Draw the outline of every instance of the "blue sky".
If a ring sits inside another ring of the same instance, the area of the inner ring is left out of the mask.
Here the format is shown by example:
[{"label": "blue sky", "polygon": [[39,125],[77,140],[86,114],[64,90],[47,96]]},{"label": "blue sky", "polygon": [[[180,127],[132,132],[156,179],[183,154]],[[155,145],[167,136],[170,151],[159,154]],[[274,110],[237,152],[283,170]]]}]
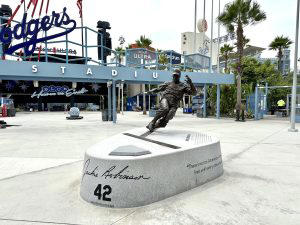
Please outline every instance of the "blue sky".
[{"label": "blue sky", "polygon": [[[131,43],[138,39],[140,35],[145,35],[153,40],[153,47],[163,49],[172,49],[180,51],[181,33],[187,31],[193,31],[194,15],[194,0],[112,0],[107,1],[99,0],[83,0],[84,16],[85,25],[95,29],[98,20],[106,20],[110,22],[112,27],[111,34],[113,38],[114,48],[118,45],[118,37],[122,34],[125,38],[127,43]],[[294,41],[295,31],[296,0],[257,0],[267,15],[267,20],[255,26],[245,28],[245,34],[251,40],[250,44],[266,48],[276,35],[282,35],[287,36]],[[70,15],[79,22],[78,10],[76,4],[76,0],[50,0],[50,10],[61,12],[63,7],[66,6]],[[207,35],[210,35],[211,0],[206,0],[207,4],[206,12],[209,28]],[[0,0],[0,4],[9,4],[14,8],[19,4],[20,0]],[[203,0],[198,0],[198,18],[202,18],[203,6]],[[265,51],[263,56],[268,57],[274,57],[277,53],[273,51]],[[218,11],[218,0],[214,0],[214,10],[216,18]],[[221,0],[221,9],[223,10],[224,6],[230,0]],[[214,26],[214,36],[217,36],[217,23]],[[223,27],[220,34],[227,33]],[[292,59],[294,52],[292,45]],[[17,19],[21,19],[19,13]]]}]

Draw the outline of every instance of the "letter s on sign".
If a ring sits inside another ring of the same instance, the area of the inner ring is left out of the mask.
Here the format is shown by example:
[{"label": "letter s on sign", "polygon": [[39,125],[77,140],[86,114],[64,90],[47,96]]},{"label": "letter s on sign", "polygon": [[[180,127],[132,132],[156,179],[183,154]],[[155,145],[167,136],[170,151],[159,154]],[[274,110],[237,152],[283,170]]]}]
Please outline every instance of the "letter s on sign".
[{"label": "letter s on sign", "polygon": [[33,73],[37,73],[38,71],[37,65],[32,65],[32,71]]}]

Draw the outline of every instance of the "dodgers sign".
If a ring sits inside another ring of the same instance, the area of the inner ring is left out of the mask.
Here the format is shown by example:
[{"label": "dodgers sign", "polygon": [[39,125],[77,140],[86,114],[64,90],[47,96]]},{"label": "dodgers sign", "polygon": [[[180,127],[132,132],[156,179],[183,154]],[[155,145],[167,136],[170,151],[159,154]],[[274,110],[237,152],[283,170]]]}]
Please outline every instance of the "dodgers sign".
[{"label": "dodgers sign", "polygon": [[[27,13],[24,13],[23,17],[22,22],[11,28],[9,27],[5,27],[0,30],[0,42],[7,44],[14,40],[24,40],[22,39],[29,40],[10,47],[3,54],[13,54],[17,49],[24,48],[25,55],[31,55],[35,51],[37,43],[38,43],[53,39],[63,36],[73,31],[76,27],[76,21],[71,19],[66,12],[66,6],[61,14],[52,11],[52,16],[46,16],[41,19],[31,19],[27,24]],[[43,38],[38,38],[39,31],[48,31],[54,26],[59,28],[63,25],[67,25],[66,26],[70,25],[70,27],[63,31],[63,32],[48,36],[42,37]]]}]

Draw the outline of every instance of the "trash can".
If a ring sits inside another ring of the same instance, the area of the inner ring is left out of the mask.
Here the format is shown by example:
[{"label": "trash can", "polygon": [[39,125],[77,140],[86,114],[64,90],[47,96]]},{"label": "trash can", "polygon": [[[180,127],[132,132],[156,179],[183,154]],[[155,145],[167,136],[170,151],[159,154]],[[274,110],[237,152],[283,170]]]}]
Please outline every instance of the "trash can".
[{"label": "trash can", "polygon": [[197,117],[202,118],[203,118],[203,110],[201,109],[197,109],[197,112],[196,113]]},{"label": "trash can", "polygon": [[9,107],[7,110],[7,117],[11,117],[11,109]]},{"label": "trash can", "polygon": [[7,106],[5,105],[3,105],[2,110],[2,117],[7,117]]},{"label": "trash can", "polygon": [[7,117],[14,117],[16,113],[16,110],[13,108],[8,108],[7,111]]},{"label": "trash can", "polygon": [[106,109],[104,110],[102,110],[102,121],[108,121],[108,110]]},{"label": "trash can", "polygon": [[113,121],[113,113],[111,109],[111,115],[110,119],[109,116],[108,109],[104,109],[100,112],[102,112],[102,121]]},{"label": "trash can", "polygon": [[16,109],[14,107],[11,112],[11,116],[14,117],[16,116]]}]

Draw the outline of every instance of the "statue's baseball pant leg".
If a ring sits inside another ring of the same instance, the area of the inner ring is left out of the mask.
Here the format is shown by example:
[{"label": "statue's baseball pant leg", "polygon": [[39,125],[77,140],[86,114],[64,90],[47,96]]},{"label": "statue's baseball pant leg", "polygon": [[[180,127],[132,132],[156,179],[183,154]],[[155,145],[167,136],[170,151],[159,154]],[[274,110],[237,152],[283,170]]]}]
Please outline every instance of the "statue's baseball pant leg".
[{"label": "statue's baseball pant leg", "polygon": [[240,110],[238,108],[236,111],[236,121],[239,121],[240,119]]},{"label": "statue's baseball pant leg", "polygon": [[147,128],[151,131],[152,131],[156,128],[156,124],[158,120],[160,120],[168,115],[169,111],[169,104],[167,100],[168,99],[163,98],[160,103],[160,106],[156,114],[156,115],[152,121],[148,124]]},{"label": "statue's baseball pant leg", "polygon": [[242,109],[241,114],[242,121],[245,121],[245,114],[244,109]]},{"label": "statue's baseball pant leg", "polygon": [[173,119],[176,113],[177,109],[177,107],[171,107],[167,115],[159,120],[156,124],[156,128],[162,127],[166,127],[166,125],[167,125],[169,121]]}]

